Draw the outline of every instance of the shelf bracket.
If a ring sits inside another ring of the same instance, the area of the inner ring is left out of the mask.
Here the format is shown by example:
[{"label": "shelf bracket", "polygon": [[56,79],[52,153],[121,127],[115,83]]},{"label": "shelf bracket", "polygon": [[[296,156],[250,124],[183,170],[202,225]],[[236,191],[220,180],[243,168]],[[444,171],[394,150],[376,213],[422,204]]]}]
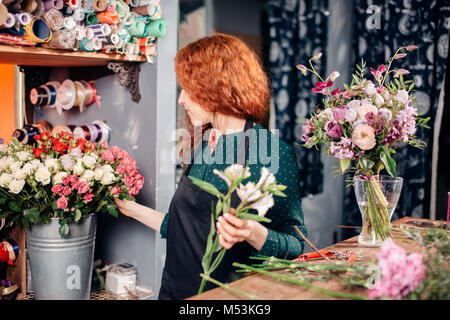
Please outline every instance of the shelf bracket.
[{"label": "shelf bracket", "polygon": [[121,86],[127,87],[131,95],[132,101],[137,103],[141,100],[141,96],[139,86],[139,75],[141,70],[140,63],[122,62],[108,62],[107,68],[111,70],[115,73],[119,75],[119,82]]}]

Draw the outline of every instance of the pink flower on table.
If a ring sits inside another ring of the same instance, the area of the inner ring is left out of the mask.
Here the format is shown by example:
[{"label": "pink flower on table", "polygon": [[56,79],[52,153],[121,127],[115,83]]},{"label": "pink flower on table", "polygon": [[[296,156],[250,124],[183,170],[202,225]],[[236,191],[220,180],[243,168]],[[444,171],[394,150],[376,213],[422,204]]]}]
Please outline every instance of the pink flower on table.
[{"label": "pink flower on table", "polygon": [[115,195],[119,195],[121,188],[118,186],[114,186],[111,191],[111,193]]},{"label": "pink flower on table", "polygon": [[79,194],[83,194],[89,192],[90,188],[90,186],[88,182],[84,181],[80,181],[77,187],[78,191]]},{"label": "pink flower on table", "polygon": [[337,123],[333,121],[330,121],[326,123],[325,128],[328,136],[332,138],[337,139],[341,137],[343,133],[341,126]]},{"label": "pink flower on table", "polygon": [[57,206],[59,209],[63,209],[63,210],[67,208],[68,202],[67,198],[64,196],[60,196],[62,197],[58,198],[57,202]]},{"label": "pink flower on table", "polygon": [[73,191],[72,190],[69,186],[65,186],[64,188],[63,186],[62,193],[65,197],[66,196],[71,195],[69,194]]},{"label": "pink flower on table", "polygon": [[101,158],[106,161],[113,162],[114,162],[115,159],[113,153],[109,150],[104,150],[101,155]]},{"label": "pink flower on table", "polygon": [[415,253],[407,255],[405,251],[391,240],[386,240],[383,244],[377,256],[378,260],[378,264],[381,274],[381,278],[368,293],[369,298],[373,299],[382,296],[396,299],[400,299],[406,296],[417,288],[420,283],[425,279],[426,273],[425,265],[423,263],[421,254]]},{"label": "pink flower on table", "polygon": [[363,150],[370,150],[376,145],[375,132],[374,128],[368,125],[362,124],[358,126],[357,126],[353,132],[352,137],[354,144]]},{"label": "pink flower on table", "polygon": [[83,198],[84,198],[85,203],[87,203],[91,201],[92,201],[92,200],[94,196],[94,194],[92,193],[89,193],[85,194]]},{"label": "pink flower on table", "polygon": [[62,192],[63,186],[59,184],[54,186],[51,189],[52,192],[56,194],[60,194]]}]

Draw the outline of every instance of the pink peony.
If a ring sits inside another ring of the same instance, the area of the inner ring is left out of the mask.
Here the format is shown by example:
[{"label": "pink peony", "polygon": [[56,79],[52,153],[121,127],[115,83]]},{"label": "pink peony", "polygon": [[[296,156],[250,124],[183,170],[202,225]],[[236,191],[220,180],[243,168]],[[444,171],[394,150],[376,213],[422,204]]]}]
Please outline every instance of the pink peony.
[{"label": "pink peony", "polygon": [[376,146],[375,132],[374,128],[368,125],[362,124],[358,126],[357,126],[353,132],[352,137],[354,144],[363,150],[369,150]]},{"label": "pink peony", "polygon": [[89,191],[90,190],[90,186],[88,182],[84,181],[80,181],[78,185],[77,186],[78,192],[79,194],[83,194]]},{"label": "pink peony", "polygon": [[66,196],[71,195],[69,194],[73,191],[72,190],[69,186],[65,186],[64,188],[63,186],[62,193],[65,197]]},{"label": "pink peony", "polygon": [[113,153],[109,150],[104,150],[101,155],[101,158],[106,161],[113,162],[114,162],[115,159]]},{"label": "pink peony", "polygon": [[378,264],[381,274],[381,278],[368,293],[369,298],[373,299],[382,296],[388,297],[396,299],[400,299],[406,296],[417,288],[420,283],[425,279],[426,271],[425,266],[422,261],[422,255],[415,253],[407,255],[405,251],[391,240],[386,240],[383,244],[377,256],[378,260]]},{"label": "pink peony", "polygon": [[66,197],[65,196],[61,196],[57,201],[57,206],[59,209],[63,209],[63,210],[67,208],[68,202]]}]

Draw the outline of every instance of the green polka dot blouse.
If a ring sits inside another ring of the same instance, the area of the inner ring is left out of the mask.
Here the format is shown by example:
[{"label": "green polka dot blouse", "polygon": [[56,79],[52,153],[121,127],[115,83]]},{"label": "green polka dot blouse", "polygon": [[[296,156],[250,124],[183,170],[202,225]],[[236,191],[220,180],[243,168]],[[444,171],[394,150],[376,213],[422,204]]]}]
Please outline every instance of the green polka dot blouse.
[{"label": "green polka dot blouse", "polygon": [[[264,225],[268,228],[268,236],[263,246],[259,251],[253,250],[252,255],[258,254],[280,258],[291,259],[297,258],[304,251],[304,242],[293,226],[297,226],[306,237],[307,231],[304,222],[299,184],[298,166],[293,148],[257,123],[249,132],[249,151],[246,159],[249,163],[251,177],[243,182],[253,181],[257,182],[260,177],[261,168],[265,165],[275,176],[278,184],[282,184],[287,187],[284,192],[288,197],[274,196],[274,206],[265,214],[272,222]],[[239,142],[243,140],[243,132],[241,132],[220,136],[212,154],[206,138],[202,145],[202,152],[195,151],[195,160],[189,175],[213,184],[218,190],[227,190],[227,185],[220,177],[213,173],[214,169],[222,171],[230,165],[237,162]],[[162,223],[160,231],[162,238],[167,238],[167,213]]]}]

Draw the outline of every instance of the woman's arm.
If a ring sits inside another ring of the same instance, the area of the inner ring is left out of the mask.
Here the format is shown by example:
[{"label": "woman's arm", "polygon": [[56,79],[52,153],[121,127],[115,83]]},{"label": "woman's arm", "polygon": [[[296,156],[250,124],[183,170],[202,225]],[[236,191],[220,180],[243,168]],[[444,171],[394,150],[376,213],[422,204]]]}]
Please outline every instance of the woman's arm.
[{"label": "woman's arm", "polygon": [[141,205],[133,201],[115,199],[115,202],[121,212],[125,215],[135,219],[140,222],[154,230],[160,232],[161,227],[165,214],[157,211],[148,207]]}]

